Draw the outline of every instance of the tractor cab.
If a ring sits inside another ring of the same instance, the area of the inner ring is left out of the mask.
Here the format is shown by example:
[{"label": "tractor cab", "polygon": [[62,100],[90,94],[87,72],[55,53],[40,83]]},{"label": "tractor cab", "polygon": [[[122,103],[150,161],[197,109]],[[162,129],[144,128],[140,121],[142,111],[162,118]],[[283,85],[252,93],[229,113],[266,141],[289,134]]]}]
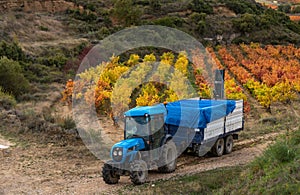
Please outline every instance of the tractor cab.
[{"label": "tractor cab", "polygon": [[143,116],[133,116],[135,117],[130,116],[126,117],[125,120],[124,139],[131,139],[137,137],[143,138],[145,142],[145,145],[149,145],[150,137],[150,122],[151,118],[147,115]]},{"label": "tractor cab", "polygon": [[162,139],[165,137],[165,132],[164,125],[166,114],[166,110],[164,104],[157,104],[159,105],[143,107],[138,107],[129,111],[125,113],[125,121],[124,136],[124,140],[132,139],[137,138],[142,138],[144,142],[145,146],[144,150],[152,150],[157,148],[161,146]]}]

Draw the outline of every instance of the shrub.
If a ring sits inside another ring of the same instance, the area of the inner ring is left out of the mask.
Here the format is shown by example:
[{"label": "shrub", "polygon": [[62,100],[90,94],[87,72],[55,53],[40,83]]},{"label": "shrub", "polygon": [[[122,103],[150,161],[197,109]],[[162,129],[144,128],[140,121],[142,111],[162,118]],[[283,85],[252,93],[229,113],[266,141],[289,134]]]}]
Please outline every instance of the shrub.
[{"label": "shrub", "polygon": [[192,21],[190,22],[197,23],[200,21],[205,21],[206,19],[207,14],[203,13],[199,13],[196,12],[192,13],[189,17],[189,19]]},{"label": "shrub", "polygon": [[101,27],[99,31],[98,31],[96,35],[97,39],[101,40],[110,35],[111,34],[110,30],[106,27]]},{"label": "shrub", "polygon": [[183,19],[175,16],[168,16],[161,18],[154,21],[155,26],[156,25],[160,25],[170,27],[181,27],[183,25],[184,21]]},{"label": "shrub", "polygon": [[17,97],[24,93],[29,91],[29,84],[28,80],[24,77],[20,64],[16,61],[10,60],[6,57],[2,57],[0,60],[0,86],[2,86],[4,91],[12,94]]},{"label": "shrub", "polygon": [[192,0],[190,7],[193,11],[197,12],[202,13],[212,14],[213,13],[213,9],[212,6],[210,6],[208,2],[204,0]]},{"label": "shrub", "polygon": [[150,0],[149,3],[150,6],[153,11],[160,10],[161,8],[161,4],[160,0]]},{"label": "shrub", "polygon": [[290,144],[293,145],[300,145],[300,126],[299,129],[291,134]]},{"label": "shrub", "polygon": [[243,32],[250,32],[254,30],[256,26],[256,16],[252,14],[243,14],[241,18],[238,18],[233,21],[234,27],[240,31]]},{"label": "shrub", "polygon": [[259,14],[261,11],[262,13],[263,8],[259,7],[259,5],[251,2],[252,1],[238,0],[224,0],[225,3],[228,8],[233,11],[237,14],[242,14],[249,13],[254,14],[252,13]]},{"label": "shrub", "polygon": [[16,105],[16,101],[14,97],[10,94],[4,92],[3,88],[0,85],[0,106],[6,109],[9,109],[15,106]]},{"label": "shrub", "polygon": [[278,6],[278,10],[285,13],[290,13],[291,12],[291,8],[292,8],[290,4],[283,4]]},{"label": "shrub", "polygon": [[298,4],[297,6],[293,8],[292,13],[300,13],[300,6]]},{"label": "shrub", "polygon": [[[68,14],[72,15],[70,16],[78,20],[84,21],[90,23],[95,22],[97,19],[97,15],[92,12],[84,10],[82,13],[79,9],[75,9],[77,10],[68,10],[67,13]],[[93,9],[94,8],[90,7],[91,8]]]},{"label": "shrub", "polygon": [[279,162],[281,163],[286,162],[290,162],[295,159],[296,154],[295,149],[291,147],[291,146],[286,143],[282,141],[278,142],[270,147],[268,151],[272,158],[273,158]]},{"label": "shrub", "polygon": [[41,26],[38,28],[42,31],[49,31],[49,28],[45,26]]},{"label": "shrub", "polygon": [[4,41],[1,41],[0,44],[0,57],[4,57],[5,56],[10,59],[18,61],[19,60],[25,60],[25,55],[21,48],[18,44],[17,42],[8,43]]},{"label": "shrub", "polygon": [[76,126],[76,124],[72,117],[68,116],[64,118],[63,118],[58,121],[59,125],[64,129],[71,130],[69,129],[74,129]]},{"label": "shrub", "polygon": [[117,18],[120,23],[126,26],[128,26],[138,24],[140,18],[142,14],[142,10],[140,9],[135,5],[134,4],[132,0],[117,0],[114,5],[113,11],[113,15]]}]

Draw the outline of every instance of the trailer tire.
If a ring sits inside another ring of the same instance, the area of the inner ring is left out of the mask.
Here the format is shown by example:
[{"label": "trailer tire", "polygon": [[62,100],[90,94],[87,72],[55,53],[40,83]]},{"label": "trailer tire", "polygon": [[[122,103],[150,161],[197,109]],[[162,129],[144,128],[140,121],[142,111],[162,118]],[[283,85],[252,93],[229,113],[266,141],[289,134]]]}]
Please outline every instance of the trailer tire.
[{"label": "trailer tire", "polygon": [[105,163],[102,170],[102,174],[103,180],[104,180],[106,184],[117,184],[120,178],[120,175],[116,174],[116,168],[112,167],[110,164],[106,163]]},{"label": "trailer tire", "polygon": [[223,138],[219,138],[214,145],[212,149],[213,156],[214,155],[219,157],[223,155],[224,149],[224,140]]},{"label": "trailer tire", "polygon": [[234,136],[230,135],[226,137],[225,142],[225,146],[224,153],[227,154],[231,153],[233,148],[233,137]]},{"label": "trailer tire", "polygon": [[[159,164],[158,171],[162,173],[170,173],[174,171],[175,171],[177,162],[177,154],[176,147],[175,143],[171,140],[170,140],[163,146],[161,155]],[[164,166],[159,166],[162,165]]]},{"label": "trailer tire", "polygon": [[148,171],[146,162],[142,160],[136,160],[131,163],[131,169],[130,178],[133,183],[137,185],[140,185],[146,182],[148,175]]}]

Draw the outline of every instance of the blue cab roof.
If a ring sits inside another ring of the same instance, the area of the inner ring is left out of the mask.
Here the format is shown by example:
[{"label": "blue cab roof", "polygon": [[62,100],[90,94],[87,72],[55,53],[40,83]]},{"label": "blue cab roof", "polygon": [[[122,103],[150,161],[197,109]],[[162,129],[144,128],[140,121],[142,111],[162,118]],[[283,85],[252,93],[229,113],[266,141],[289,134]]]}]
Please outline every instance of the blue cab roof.
[{"label": "blue cab roof", "polygon": [[167,113],[166,109],[164,105],[164,104],[161,103],[153,106],[142,106],[136,107],[132,109],[131,109],[124,113],[125,116],[132,116],[130,117],[139,116],[144,116],[146,114],[151,115],[162,114],[166,115]]}]

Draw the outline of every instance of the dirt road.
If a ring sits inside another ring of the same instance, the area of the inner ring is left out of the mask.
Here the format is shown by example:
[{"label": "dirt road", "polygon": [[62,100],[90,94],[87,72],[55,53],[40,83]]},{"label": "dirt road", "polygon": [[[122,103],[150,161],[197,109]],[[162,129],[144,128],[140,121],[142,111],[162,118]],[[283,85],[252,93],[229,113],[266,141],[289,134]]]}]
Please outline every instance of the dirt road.
[{"label": "dirt road", "polygon": [[[111,186],[104,183],[101,176],[101,170],[103,162],[92,155],[88,149],[82,144],[81,139],[74,139],[73,143],[68,145],[47,144],[39,145],[41,144],[20,143],[11,147],[1,154],[0,162],[0,194],[114,194],[126,185],[132,185],[128,177],[121,177],[119,184]],[[184,175],[191,174],[223,167],[244,165],[250,162],[266,148],[276,134],[269,134],[253,140],[248,140],[237,142],[234,150],[231,154],[220,157],[197,157],[189,155],[182,155],[178,161],[178,168],[174,173],[168,174],[160,174],[155,171],[151,171],[149,175],[149,181],[161,180]],[[2,143],[5,141],[2,138]]]}]

